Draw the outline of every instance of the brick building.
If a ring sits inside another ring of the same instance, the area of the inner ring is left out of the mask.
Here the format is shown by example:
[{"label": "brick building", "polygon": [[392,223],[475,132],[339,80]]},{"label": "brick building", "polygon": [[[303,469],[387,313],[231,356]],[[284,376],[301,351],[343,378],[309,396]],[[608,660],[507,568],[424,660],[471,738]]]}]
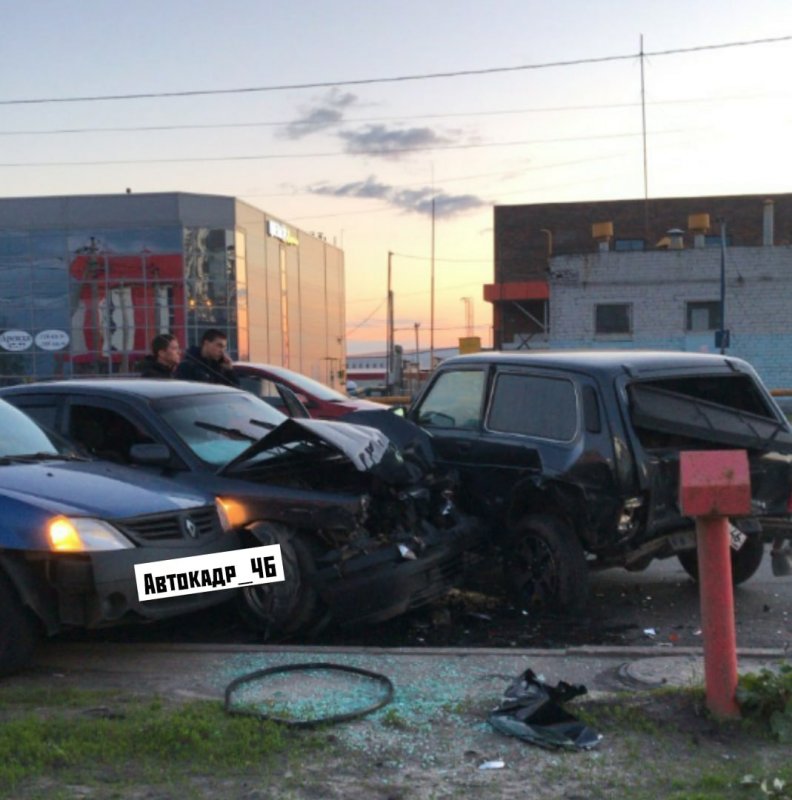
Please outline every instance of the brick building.
[{"label": "brick building", "polygon": [[[485,299],[493,303],[495,348],[646,348],[717,352],[716,333],[721,327],[721,290],[724,294],[725,329],[730,333],[726,353],[749,360],[772,387],[792,387],[792,325],[789,320],[789,303],[792,298],[792,194],[770,196],[762,195],[502,206],[495,207],[495,281],[483,287]],[[725,223],[725,256],[722,260],[720,219]],[[725,266],[722,288],[721,260]]]}]

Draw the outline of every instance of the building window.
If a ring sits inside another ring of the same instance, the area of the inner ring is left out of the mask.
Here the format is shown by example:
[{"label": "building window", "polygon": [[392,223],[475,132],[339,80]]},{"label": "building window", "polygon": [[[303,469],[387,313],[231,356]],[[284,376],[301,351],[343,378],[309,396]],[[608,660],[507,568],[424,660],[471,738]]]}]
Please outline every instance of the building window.
[{"label": "building window", "polygon": [[600,335],[625,334],[632,334],[632,305],[628,303],[620,303],[618,304],[596,304],[595,309],[595,334]]},{"label": "building window", "polygon": [[614,239],[614,251],[620,252],[639,251],[645,250],[645,240],[641,239]]},{"label": "building window", "polygon": [[689,332],[696,332],[711,331],[719,329],[720,325],[720,301],[697,301],[686,303],[686,330]]}]

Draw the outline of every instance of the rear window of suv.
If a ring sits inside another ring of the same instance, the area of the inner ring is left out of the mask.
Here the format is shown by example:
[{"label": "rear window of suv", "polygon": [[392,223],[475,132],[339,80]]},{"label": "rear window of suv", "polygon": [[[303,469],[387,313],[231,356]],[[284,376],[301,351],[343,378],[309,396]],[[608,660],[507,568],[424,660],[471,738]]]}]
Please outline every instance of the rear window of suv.
[{"label": "rear window of suv", "polygon": [[522,434],[559,441],[571,441],[576,434],[578,422],[577,399],[574,384],[568,380],[535,375],[507,374],[498,375],[495,386],[487,426],[492,431]]}]

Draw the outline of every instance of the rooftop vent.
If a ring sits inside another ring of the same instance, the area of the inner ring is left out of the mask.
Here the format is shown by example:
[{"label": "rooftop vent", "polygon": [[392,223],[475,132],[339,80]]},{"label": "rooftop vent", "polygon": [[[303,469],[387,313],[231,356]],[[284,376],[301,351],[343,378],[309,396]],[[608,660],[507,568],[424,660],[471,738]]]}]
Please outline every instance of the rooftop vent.
[{"label": "rooftop vent", "polygon": [[668,248],[671,250],[682,250],[684,247],[684,231],[678,228],[674,228],[667,231],[667,236],[669,241]]},{"label": "rooftop vent", "polygon": [[694,248],[699,249],[706,247],[706,235],[709,231],[710,227],[710,215],[707,213],[697,213],[688,215],[688,228],[693,234],[693,238]]},{"label": "rooftop vent", "polygon": [[608,221],[604,222],[592,223],[592,237],[599,243],[599,252],[607,252],[609,249],[609,243],[613,236],[613,225],[612,221]]}]

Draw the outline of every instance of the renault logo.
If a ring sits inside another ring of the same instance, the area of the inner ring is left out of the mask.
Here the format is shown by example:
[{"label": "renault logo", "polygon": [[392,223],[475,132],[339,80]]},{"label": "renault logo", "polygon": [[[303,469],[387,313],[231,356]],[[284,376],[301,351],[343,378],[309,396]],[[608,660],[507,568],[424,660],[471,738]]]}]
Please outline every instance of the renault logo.
[{"label": "renault logo", "polygon": [[191,518],[187,517],[183,521],[183,525],[184,531],[190,538],[194,539],[198,539],[198,530],[196,525]]}]

